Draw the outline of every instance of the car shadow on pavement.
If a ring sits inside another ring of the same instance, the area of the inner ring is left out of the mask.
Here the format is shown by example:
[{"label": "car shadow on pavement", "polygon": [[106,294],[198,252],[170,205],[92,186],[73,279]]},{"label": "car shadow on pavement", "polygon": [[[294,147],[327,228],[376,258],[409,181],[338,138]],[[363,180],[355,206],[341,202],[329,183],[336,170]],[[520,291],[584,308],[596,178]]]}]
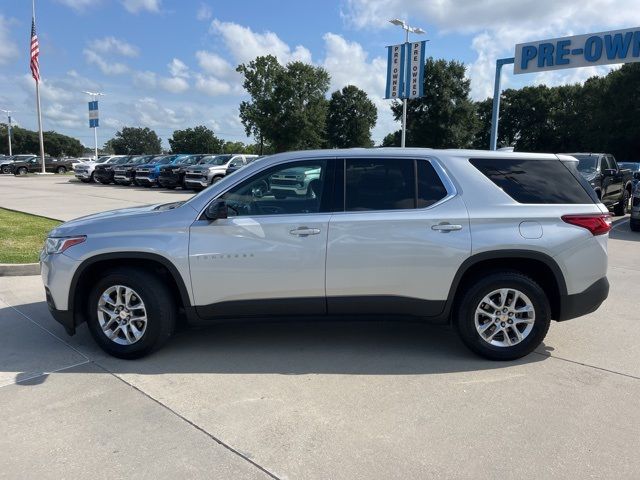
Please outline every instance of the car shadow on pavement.
[{"label": "car shadow on pavement", "polygon": [[[111,372],[147,375],[170,373],[253,374],[303,375],[308,374],[375,375],[418,375],[498,369],[547,360],[550,349],[543,344],[536,352],[520,360],[509,362],[488,361],[473,354],[462,344],[454,330],[448,327],[388,319],[382,320],[276,321],[222,323],[200,328],[182,327],[162,349],[142,359],[127,361],[109,357],[96,347],[85,324],[80,326],[75,336],[69,338],[60,326],[50,317],[44,301],[15,307],[59,338],[51,337],[51,342],[65,342]],[[0,371],[10,370],[11,365],[0,365]],[[0,309],[1,319],[4,309]]]},{"label": "car shadow on pavement", "polygon": [[609,235],[611,239],[626,241],[640,242],[640,232],[635,232],[631,231],[628,220],[624,222],[616,223],[613,228],[610,232]]}]

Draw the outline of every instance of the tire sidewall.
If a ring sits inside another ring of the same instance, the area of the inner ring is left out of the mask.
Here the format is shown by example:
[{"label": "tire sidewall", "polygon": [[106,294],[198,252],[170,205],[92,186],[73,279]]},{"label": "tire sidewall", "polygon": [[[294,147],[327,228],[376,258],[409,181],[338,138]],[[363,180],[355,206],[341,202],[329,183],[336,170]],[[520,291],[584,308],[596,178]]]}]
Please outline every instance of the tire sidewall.
[{"label": "tire sidewall", "polygon": [[[500,273],[490,275],[470,286],[462,297],[461,302],[457,309],[456,324],[458,330],[463,341],[471,350],[480,355],[493,360],[513,360],[529,354],[540,345],[547,333],[550,323],[550,308],[548,300],[542,288],[530,278],[516,273]],[[500,347],[492,345],[482,339],[476,329],[474,318],[476,308],[484,297],[489,293],[500,288],[511,288],[519,290],[531,300],[535,311],[535,322],[532,330],[526,338],[518,344],[511,347]]]},{"label": "tire sidewall", "polygon": [[[110,272],[99,280],[89,294],[87,312],[87,324],[92,335],[101,348],[111,355],[121,358],[128,359],[136,358],[146,355],[163,344],[173,331],[174,315],[175,309],[171,300],[171,294],[162,283],[149,274],[139,273],[134,270]],[[122,285],[132,288],[140,297],[145,305],[147,316],[147,326],[142,338],[132,345],[120,345],[108,339],[102,330],[98,320],[97,307],[99,298],[105,290],[114,285]]]}]

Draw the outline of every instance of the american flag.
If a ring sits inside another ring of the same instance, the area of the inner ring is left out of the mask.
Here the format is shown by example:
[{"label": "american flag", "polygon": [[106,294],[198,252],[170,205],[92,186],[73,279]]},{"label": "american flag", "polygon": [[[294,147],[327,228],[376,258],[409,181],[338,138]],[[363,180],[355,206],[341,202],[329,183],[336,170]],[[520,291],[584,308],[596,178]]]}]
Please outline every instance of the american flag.
[{"label": "american flag", "polygon": [[30,55],[30,66],[33,78],[38,83],[40,79],[39,66],[38,56],[39,58],[39,45],[38,38],[36,33],[35,18],[32,18],[31,40]]}]

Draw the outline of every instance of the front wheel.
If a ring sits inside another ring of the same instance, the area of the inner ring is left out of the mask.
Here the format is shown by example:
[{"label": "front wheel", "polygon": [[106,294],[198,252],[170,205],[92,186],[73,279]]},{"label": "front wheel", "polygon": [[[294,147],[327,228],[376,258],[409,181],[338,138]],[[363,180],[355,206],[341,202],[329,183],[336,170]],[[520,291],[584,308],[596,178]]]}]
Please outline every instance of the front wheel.
[{"label": "front wheel", "polygon": [[616,216],[620,216],[624,215],[628,212],[629,208],[630,198],[631,196],[629,191],[626,188],[623,193],[621,201],[614,207],[614,213]]},{"label": "front wheel", "polygon": [[3,166],[2,168],[2,172],[3,174],[7,174],[11,173],[11,168],[8,166]]},{"label": "front wheel", "polygon": [[65,174],[66,172],[66,168],[62,166],[58,167],[57,166],[56,173],[59,174]]},{"label": "front wheel", "polygon": [[16,174],[17,175],[25,175],[28,173],[28,169],[25,167],[21,167],[17,169]]},{"label": "front wheel", "polygon": [[462,341],[475,353],[492,360],[513,360],[527,355],[540,345],[547,333],[550,323],[550,309],[549,302],[543,289],[532,279],[518,272],[497,272],[489,275],[468,285],[461,297],[459,297],[454,319]]},{"label": "front wheel", "polygon": [[118,268],[107,272],[96,284],[89,295],[88,304],[88,325],[93,338],[104,351],[118,358],[131,359],[142,357],[157,349],[167,341],[173,332],[176,318],[176,307],[173,295],[164,282],[150,272],[132,268]]},{"label": "front wheel", "polygon": [[632,219],[630,221],[630,227],[631,231],[638,232],[640,232],[640,220],[636,220]]}]

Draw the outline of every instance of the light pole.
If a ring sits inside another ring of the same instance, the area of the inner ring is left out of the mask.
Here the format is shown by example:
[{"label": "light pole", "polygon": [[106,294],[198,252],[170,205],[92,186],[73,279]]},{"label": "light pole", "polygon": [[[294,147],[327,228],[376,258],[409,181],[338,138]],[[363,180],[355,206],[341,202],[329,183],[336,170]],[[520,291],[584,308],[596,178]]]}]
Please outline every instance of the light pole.
[{"label": "light pole", "polygon": [[[412,27],[408,25],[405,21],[398,19],[392,19],[388,21],[396,26],[400,26],[405,32],[405,45],[409,44],[409,32],[417,34],[425,34],[426,32],[422,29],[418,27]],[[407,105],[407,100],[406,95],[403,99],[402,128],[401,139],[401,147],[404,148],[406,143],[406,127]]]},{"label": "light pole", "polygon": [[7,114],[8,122],[8,140],[9,152],[9,156],[12,156],[12,142],[11,138],[12,130],[12,124],[11,113],[13,113],[9,110],[0,109],[0,111],[1,111]]},{"label": "light pole", "polygon": [[[95,161],[99,160],[98,159],[98,150],[97,129],[97,125],[93,127],[94,131],[94,139],[95,157]],[[87,94],[91,97],[92,101],[97,101],[97,97],[99,96],[103,96],[106,94],[99,92],[95,92],[83,91],[83,93]]]}]

